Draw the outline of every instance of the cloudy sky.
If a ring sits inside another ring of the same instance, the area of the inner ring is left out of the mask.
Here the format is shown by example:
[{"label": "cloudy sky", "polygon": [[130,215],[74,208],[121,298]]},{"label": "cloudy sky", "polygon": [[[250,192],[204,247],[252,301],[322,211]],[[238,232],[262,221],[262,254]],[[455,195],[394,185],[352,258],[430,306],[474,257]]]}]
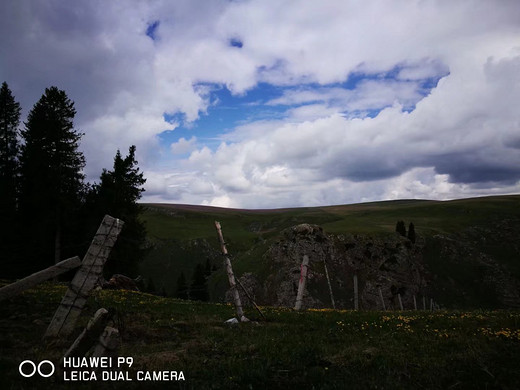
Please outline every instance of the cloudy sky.
[{"label": "cloudy sky", "polygon": [[110,168],[117,148],[125,153],[130,145],[136,144],[139,164],[147,179],[144,201],[256,208],[327,205],[402,198],[449,199],[483,195],[520,193],[520,3],[516,0],[416,0],[228,1],[206,0],[146,1],[103,1],[9,0],[0,2],[0,81],[6,81],[23,108],[23,119],[47,87],[54,85],[64,90],[77,105],[76,128],[85,134],[80,147],[87,159],[86,175],[91,182],[98,178],[103,167]]}]

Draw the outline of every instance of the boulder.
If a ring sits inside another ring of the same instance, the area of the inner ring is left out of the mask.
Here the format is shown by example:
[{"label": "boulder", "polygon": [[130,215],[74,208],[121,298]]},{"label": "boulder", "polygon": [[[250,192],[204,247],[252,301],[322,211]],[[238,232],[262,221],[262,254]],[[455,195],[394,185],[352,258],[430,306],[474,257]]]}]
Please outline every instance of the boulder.
[{"label": "boulder", "polygon": [[124,275],[118,274],[114,274],[108,281],[103,284],[103,289],[129,290],[134,291],[139,291],[139,288],[137,286],[137,281]]}]

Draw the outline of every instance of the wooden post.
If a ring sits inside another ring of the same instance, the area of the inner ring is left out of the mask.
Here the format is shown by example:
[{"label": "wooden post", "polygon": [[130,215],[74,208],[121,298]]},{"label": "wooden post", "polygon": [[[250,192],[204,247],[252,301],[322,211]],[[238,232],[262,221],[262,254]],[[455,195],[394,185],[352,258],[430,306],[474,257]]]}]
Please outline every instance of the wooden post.
[{"label": "wooden post", "polygon": [[244,287],[240,281],[240,279],[236,279],[236,281],[238,284],[242,289],[249,299],[253,304],[256,309],[264,319],[265,321],[266,317],[265,316],[256,303],[245,287]]},{"label": "wooden post", "polygon": [[325,259],[324,262],[324,267],[327,280],[329,289],[329,292],[333,309],[336,309],[335,304],[332,288],[329,275],[328,270]]},{"label": "wooden post", "polygon": [[423,310],[426,310],[426,298],[427,297],[423,296]]},{"label": "wooden post", "polygon": [[117,349],[120,345],[120,335],[118,330],[112,327],[106,326],[102,334],[99,338],[97,345],[94,346],[92,353],[92,357],[112,356],[115,355]]},{"label": "wooden post", "polygon": [[417,304],[416,297],[414,294],[413,296],[414,310],[417,311]]},{"label": "wooden post", "polygon": [[90,350],[95,342],[99,339],[110,318],[109,312],[105,309],[101,307],[89,321],[86,327],[66,353],[65,352],[64,358],[73,357],[83,357]]},{"label": "wooden post", "polygon": [[68,271],[76,268],[81,265],[81,261],[79,257],[74,257],[62,261],[44,270],[35,273],[25,278],[1,288],[0,289],[0,301],[17,295],[26,290],[37,285],[42,282],[57,276]]},{"label": "wooden post", "polygon": [[301,265],[301,269],[298,289],[297,296],[294,308],[294,310],[299,310],[301,309],[304,292],[305,288],[307,272],[308,267],[309,259],[307,255],[303,255],[303,260]]},{"label": "wooden post", "polygon": [[402,301],[400,293],[398,293],[398,299],[400,310],[402,311],[404,310]]},{"label": "wooden post", "polygon": [[355,274],[353,278],[354,290],[354,308],[356,311],[359,310],[359,306],[358,287],[358,281],[357,274]]},{"label": "wooden post", "polygon": [[434,307],[433,298],[431,298],[430,301],[430,311],[434,312],[432,311],[434,311]]},{"label": "wooden post", "polygon": [[77,272],[72,281],[45,334],[44,338],[56,337],[61,336],[66,337],[72,333],[76,322],[87,300],[90,293],[95,286],[102,273],[103,267],[116,240],[123,226],[123,222],[106,214],[83,260],[81,267]]},{"label": "wooden post", "polygon": [[226,246],[223,236],[221,226],[219,222],[215,220],[215,225],[217,232],[218,238],[221,245],[222,253],[225,259],[226,268],[228,279],[232,292],[234,299],[237,316],[239,321],[243,322],[248,320],[244,315],[238,289],[237,289],[234,275],[231,263]]},{"label": "wooden post", "polygon": [[386,308],[384,300],[382,293],[381,288],[379,288],[379,294],[383,308],[383,311],[386,311]]}]

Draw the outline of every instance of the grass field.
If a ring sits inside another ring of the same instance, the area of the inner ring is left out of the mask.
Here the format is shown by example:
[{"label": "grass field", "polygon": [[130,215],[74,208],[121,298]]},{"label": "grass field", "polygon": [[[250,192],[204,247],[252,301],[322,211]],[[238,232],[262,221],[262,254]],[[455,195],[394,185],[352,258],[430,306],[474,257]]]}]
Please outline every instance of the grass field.
[{"label": "grass field", "polygon": [[283,229],[299,223],[307,223],[320,224],[328,233],[363,233],[372,234],[393,232],[397,220],[413,221],[420,233],[427,235],[438,233],[454,233],[472,225],[477,225],[493,220],[520,216],[520,195],[510,195],[456,200],[451,201],[403,200],[320,207],[271,210],[248,210],[215,208],[213,207],[158,204],[145,204],[146,210],[144,217],[151,237],[163,239],[174,238],[179,241],[198,238],[215,237],[213,221],[218,220],[224,225],[229,236],[236,237],[236,241],[253,240],[258,237],[269,237]]},{"label": "grass field", "polygon": [[[180,382],[75,382],[73,388],[92,388],[253,389],[451,389],[517,389],[520,382],[520,311],[445,311],[365,312],[318,310],[295,312],[289,309],[264,307],[265,321],[252,308],[246,308],[246,315],[254,321],[231,326],[223,323],[235,314],[230,305],[190,302],[135,292],[97,291],[90,299],[78,325],[77,333],[99,307],[113,308],[118,312],[117,323],[122,335],[122,345],[117,355],[134,357],[135,362],[129,372],[131,378],[137,370],[166,370],[182,371],[187,380]],[[41,338],[66,289],[62,284],[46,283],[0,305],[0,379],[3,389],[70,388],[71,383],[54,382],[52,378],[21,378],[17,366],[25,359],[59,361],[72,339],[63,344],[41,344]]]},{"label": "grass field", "polygon": [[[520,280],[520,262],[517,244],[504,243],[501,238],[505,232],[492,230],[503,221],[515,221],[517,232],[510,237],[520,237],[520,196],[499,196],[448,201],[405,200],[322,207],[269,210],[245,210],[208,207],[161,204],[146,204],[143,215],[148,231],[148,237],[153,247],[141,267],[143,276],[153,281],[157,291],[171,296],[175,294],[177,279],[182,271],[189,282],[197,263],[204,263],[209,258],[221,270],[220,253],[213,221],[220,220],[229,251],[235,260],[235,270],[238,275],[247,272],[262,274],[262,256],[270,245],[274,243],[282,230],[301,223],[317,224],[323,227],[324,231],[331,234],[362,234],[374,236],[394,234],[397,220],[404,220],[406,224],[413,222],[418,235],[427,242],[435,244],[434,235],[455,235],[476,228],[485,239],[478,242],[479,250],[490,255]],[[437,253],[428,246],[425,259],[439,275],[440,279],[450,279],[460,280],[462,284],[475,284],[472,273],[477,271],[451,264],[444,264]],[[210,293],[213,301],[220,301],[227,286],[225,276],[220,270],[210,279]],[[474,308],[482,301],[476,285],[475,296],[468,300]],[[457,302],[450,302],[450,293],[445,293],[441,300],[456,308]],[[494,307],[491,299],[485,307]]]}]

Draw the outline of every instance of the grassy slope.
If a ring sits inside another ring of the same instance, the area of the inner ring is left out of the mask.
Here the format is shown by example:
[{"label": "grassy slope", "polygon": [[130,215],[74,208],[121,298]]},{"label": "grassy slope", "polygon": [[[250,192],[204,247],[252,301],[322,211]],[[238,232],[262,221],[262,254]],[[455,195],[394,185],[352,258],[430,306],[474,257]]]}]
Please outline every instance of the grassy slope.
[{"label": "grassy slope", "polygon": [[[520,356],[520,312],[385,312],[315,311],[294,312],[286,309],[263,308],[267,321],[229,326],[222,323],[235,314],[229,305],[195,303],[133,292],[101,291],[91,297],[78,325],[76,334],[99,307],[115,308],[119,316],[118,325],[122,335],[122,346],[117,355],[134,357],[134,370],[182,370],[187,380],[183,383],[156,383],[157,388],[202,389],[261,389],[270,388],[363,389],[374,388],[397,389],[444,389],[451,388],[478,389],[514,389],[520,382],[520,373],[517,366]],[[71,340],[60,346],[56,344],[44,345],[39,341],[65,291],[65,286],[49,283],[28,291],[21,296],[2,303],[0,307],[0,346],[0,383],[6,389],[53,388],[70,388],[70,383],[64,385],[50,380],[20,378],[17,365],[24,359],[59,361]],[[96,382],[81,387],[76,382],[73,388],[151,388],[135,382]],[[259,315],[249,307],[245,314],[254,320]]]},{"label": "grassy slope", "polygon": [[[520,215],[520,195],[476,198],[448,201],[404,200],[309,208],[266,210],[251,210],[229,209],[199,206],[189,207],[164,204],[145,205],[148,210],[145,215],[150,236],[166,239],[175,237],[179,240],[184,240],[205,237],[215,238],[213,220],[219,220],[226,229],[227,235],[234,237],[238,240],[249,239],[259,236],[268,236],[297,223],[320,223],[328,233],[363,233],[374,234],[394,231],[396,220],[413,221],[418,231],[424,234],[439,232],[452,233],[474,224],[478,224],[489,220]],[[264,228],[258,233],[248,232],[252,224],[260,224]]]},{"label": "grassy slope", "polygon": [[[450,201],[401,200],[337,206],[272,210],[249,210],[227,209],[197,206],[165,205],[161,204],[147,205],[143,217],[146,222],[150,239],[156,246],[143,264],[143,274],[153,279],[158,291],[164,290],[170,295],[175,292],[176,281],[182,270],[189,281],[197,262],[205,262],[205,256],[197,247],[183,248],[188,240],[205,239],[215,251],[219,251],[213,220],[221,222],[230,253],[236,257],[236,271],[238,275],[248,271],[263,273],[261,255],[283,229],[301,223],[312,223],[321,225],[327,233],[358,233],[376,235],[393,233],[397,220],[414,223],[417,234],[427,239],[436,234],[453,234],[475,226],[487,226],[490,222],[520,217],[520,196],[497,196]],[[499,242],[491,242],[480,249],[494,256],[520,278],[520,263],[510,248],[504,246]],[[218,273],[212,278],[212,298],[218,300],[225,286],[225,276]],[[426,260],[436,265],[437,258],[434,250],[427,253]]]}]

